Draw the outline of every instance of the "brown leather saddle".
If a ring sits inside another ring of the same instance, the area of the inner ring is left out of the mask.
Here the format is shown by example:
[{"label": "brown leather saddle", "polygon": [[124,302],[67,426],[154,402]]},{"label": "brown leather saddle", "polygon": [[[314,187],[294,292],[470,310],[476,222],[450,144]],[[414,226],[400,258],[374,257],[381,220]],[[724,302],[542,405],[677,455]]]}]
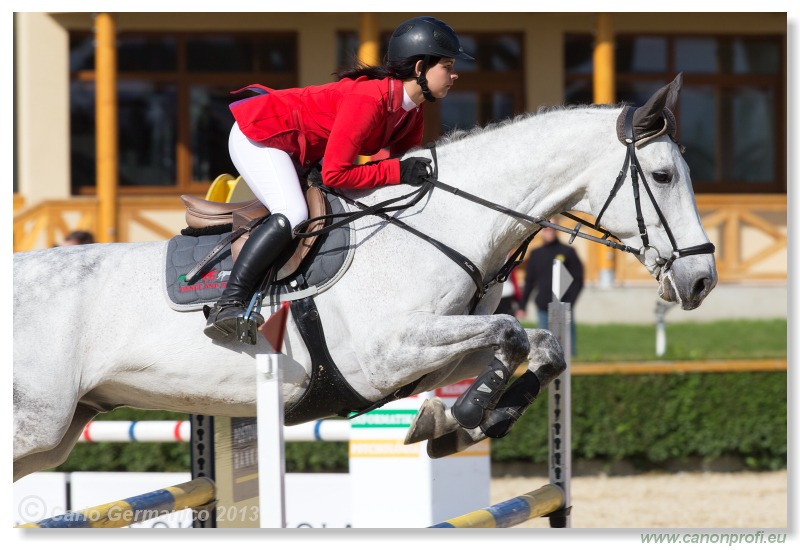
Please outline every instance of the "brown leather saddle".
[{"label": "brown leather saddle", "polygon": [[[186,209],[186,223],[189,228],[203,230],[230,225],[232,229],[231,254],[234,264],[250,232],[271,212],[257,199],[235,203],[225,203],[211,201],[183,194],[180,198]],[[282,257],[287,259],[280,266],[275,280],[281,280],[294,274],[311,251],[319,235],[315,235],[299,239],[295,239],[292,246],[293,250],[290,256],[288,249]],[[322,191],[316,187],[308,187],[305,194],[308,207],[309,219],[330,215],[330,206]],[[325,219],[321,219],[310,224],[304,231],[311,233],[323,228],[326,224]],[[194,270],[201,271],[204,266],[202,261]],[[208,262],[213,258],[208,256]]]}]

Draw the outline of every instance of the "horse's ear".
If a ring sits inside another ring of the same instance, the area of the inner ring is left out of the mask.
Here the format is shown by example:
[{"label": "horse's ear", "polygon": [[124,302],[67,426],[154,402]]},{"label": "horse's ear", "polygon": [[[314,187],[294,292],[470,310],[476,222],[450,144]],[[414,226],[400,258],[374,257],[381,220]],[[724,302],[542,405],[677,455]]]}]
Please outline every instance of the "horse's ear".
[{"label": "horse's ear", "polygon": [[650,130],[657,126],[659,127],[663,126],[663,111],[670,101],[677,103],[678,94],[682,80],[682,74],[679,74],[671,83],[662,87],[651,96],[645,104],[635,110],[633,118],[633,126],[635,131],[635,135],[640,136],[650,133]]},{"label": "horse's ear", "polygon": [[633,125],[637,136],[645,133],[659,121],[663,116],[662,112],[665,106],[668,88],[668,86],[664,86],[651,96],[646,103],[635,110],[633,118]]},{"label": "horse's ear", "polygon": [[674,113],[676,110],[679,98],[680,90],[682,86],[683,74],[681,71],[668,86],[668,90],[666,102],[666,108]]}]

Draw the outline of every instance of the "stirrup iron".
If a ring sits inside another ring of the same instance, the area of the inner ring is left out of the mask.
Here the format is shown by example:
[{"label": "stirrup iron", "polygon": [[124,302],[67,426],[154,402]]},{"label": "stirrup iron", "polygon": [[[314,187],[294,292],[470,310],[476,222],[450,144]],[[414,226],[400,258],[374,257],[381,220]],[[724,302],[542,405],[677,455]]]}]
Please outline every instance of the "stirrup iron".
[{"label": "stirrup iron", "polygon": [[260,313],[263,296],[259,290],[253,295],[245,312],[236,317],[236,334],[239,342],[253,345],[257,344],[258,327],[264,323],[264,318]]}]

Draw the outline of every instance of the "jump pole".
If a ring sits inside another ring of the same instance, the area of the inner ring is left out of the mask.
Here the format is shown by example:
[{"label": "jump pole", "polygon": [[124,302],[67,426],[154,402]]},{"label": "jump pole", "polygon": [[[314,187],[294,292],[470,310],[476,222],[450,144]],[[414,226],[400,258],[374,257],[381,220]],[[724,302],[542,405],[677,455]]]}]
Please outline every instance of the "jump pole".
[{"label": "jump pole", "polygon": [[565,371],[550,384],[548,391],[549,425],[548,448],[549,484],[538,489],[504,502],[465,514],[430,526],[432,528],[502,528],[514,526],[536,517],[548,516],[551,528],[570,527],[571,429],[570,376],[571,354],[571,305],[560,301],[573,279],[560,260],[555,258],[552,268],[553,298],[548,309],[548,328],[558,340],[563,349],[566,366]]},{"label": "jump pole", "polygon": [[282,368],[287,356],[281,354],[288,312],[288,303],[284,302],[281,306],[265,323],[261,331],[273,348],[273,354],[260,354],[256,356],[258,464],[259,518],[261,528],[286,528],[285,483],[284,406],[282,387]]},{"label": "jump pole", "polygon": [[190,508],[208,513],[215,502],[215,486],[213,481],[207,478],[198,478],[188,482],[129,498],[89,508],[76,512],[70,512],[37,522],[20,525],[19,528],[117,528],[124,527],[170,513]]},{"label": "jump pole", "polygon": [[[89,421],[77,442],[82,443],[98,443],[105,442],[128,443],[189,443],[191,439],[192,420],[149,420],[133,421],[113,420],[105,421]],[[325,419],[292,426],[284,426],[284,440],[288,442],[304,442],[325,441],[348,442],[350,438],[350,423],[345,421]]]},{"label": "jump pole", "polygon": [[283,433],[284,415],[284,406],[281,387],[282,382],[281,359],[284,355],[276,354],[260,354],[256,356],[257,370],[257,427],[259,460],[258,465],[259,514],[260,528],[286,528],[285,488],[285,453]]},{"label": "jump pole", "polygon": [[569,511],[571,506],[570,485],[572,467],[571,454],[571,351],[572,347],[571,328],[572,319],[571,304],[560,301],[573,280],[560,258],[553,261],[552,272],[552,288],[553,298],[548,307],[548,329],[557,339],[563,348],[566,370],[550,384],[548,391],[549,424],[548,451],[549,478],[550,484],[558,487],[563,491],[564,500],[561,511],[549,516],[550,526],[554,528],[566,528],[571,526]]},{"label": "jump pole", "polygon": [[564,491],[558,486],[549,484],[540,488],[504,502],[469,513],[431,526],[431,528],[503,528],[512,527],[531,519],[554,513],[563,508],[565,500]]}]

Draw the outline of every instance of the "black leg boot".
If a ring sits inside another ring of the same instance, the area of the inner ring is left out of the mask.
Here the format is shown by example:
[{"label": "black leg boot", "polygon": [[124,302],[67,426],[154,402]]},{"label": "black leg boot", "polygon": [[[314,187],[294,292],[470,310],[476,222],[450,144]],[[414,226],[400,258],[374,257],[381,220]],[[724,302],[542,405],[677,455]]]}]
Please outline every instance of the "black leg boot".
[{"label": "black leg boot", "polygon": [[456,421],[463,427],[469,429],[475,428],[481,424],[486,410],[490,410],[494,408],[499,400],[511,376],[510,372],[496,359],[488,370],[478,376],[469,388],[463,394],[458,397],[451,410]]},{"label": "black leg boot", "polygon": [[225,340],[231,339],[236,333],[237,317],[244,313],[256,288],[264,279],[273,263],[292,240],[292,229],[288,219],[283,214],[272,214],[267,220],[253,231],[245,243],[234,265],[226,287],[222,295],[207,315],[207,323],[204,333],[212,339]]},{"label": "black leg boot", "polygon": [[541,392],[542,387],[536,375],[530,371],[526,371],[506,389],[496,406],[486,414],[480,426],[482,432],[491,438],[500,438],[506,436],[513,425],[522,415],[525,411],[535,400]]}]

